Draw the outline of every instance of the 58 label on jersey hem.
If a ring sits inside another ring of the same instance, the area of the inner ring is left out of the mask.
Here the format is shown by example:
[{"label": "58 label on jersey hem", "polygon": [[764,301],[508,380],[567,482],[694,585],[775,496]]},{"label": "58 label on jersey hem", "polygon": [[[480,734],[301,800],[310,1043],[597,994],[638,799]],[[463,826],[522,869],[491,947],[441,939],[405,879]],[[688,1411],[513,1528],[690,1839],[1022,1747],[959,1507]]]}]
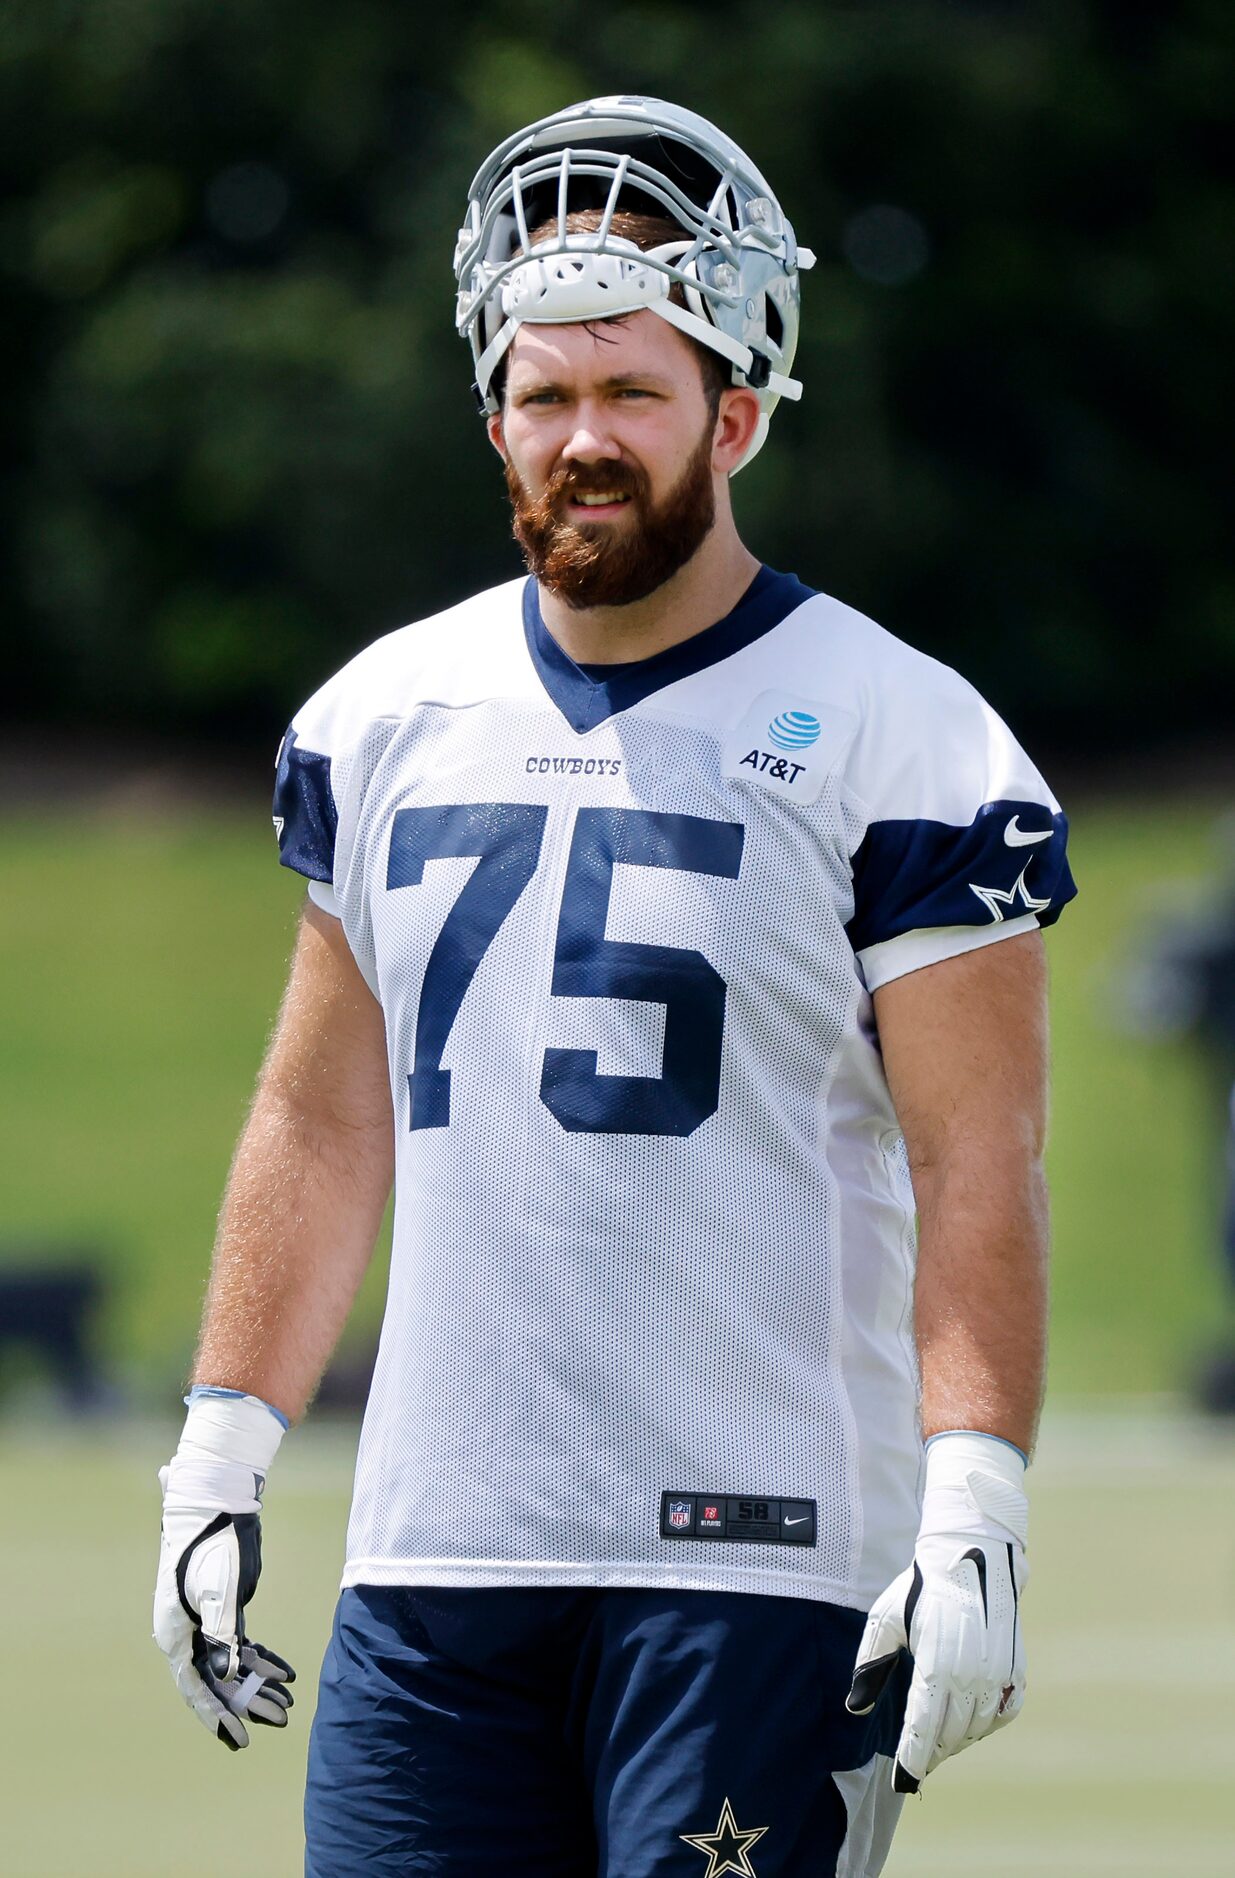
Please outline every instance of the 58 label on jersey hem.
[{"label": "58 label on jersey hem", "polygon": [[662,1494],[660,1514],[660,1536],[665,1539],[708,1539],[732,1542],[816,1546],[817,1502],[768,1496],[669,1492]]}]

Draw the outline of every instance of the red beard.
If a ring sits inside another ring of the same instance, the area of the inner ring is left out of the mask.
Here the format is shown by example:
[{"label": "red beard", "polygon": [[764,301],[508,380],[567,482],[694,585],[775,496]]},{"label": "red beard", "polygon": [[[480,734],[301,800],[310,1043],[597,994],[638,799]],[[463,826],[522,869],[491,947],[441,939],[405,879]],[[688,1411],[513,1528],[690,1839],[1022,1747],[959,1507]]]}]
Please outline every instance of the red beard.
[{"label": "red beard", "polygon": [[[530,574],[573,609],[628,605],[649,597],[691,559],[714,524],[715,504],[711,465],[714,422],[709,418],[700,441],[677,483],[659,505],[651,503],[648,476],[639,466],[622,462],[572,465],[554,473],[540,498],[532,498],[508,459],[504,468],[513,511],[513,528]],[[577,495],[607,492],[630,496],[631,519],[616,523],[577,523],[564,517],[565,504]]]}]

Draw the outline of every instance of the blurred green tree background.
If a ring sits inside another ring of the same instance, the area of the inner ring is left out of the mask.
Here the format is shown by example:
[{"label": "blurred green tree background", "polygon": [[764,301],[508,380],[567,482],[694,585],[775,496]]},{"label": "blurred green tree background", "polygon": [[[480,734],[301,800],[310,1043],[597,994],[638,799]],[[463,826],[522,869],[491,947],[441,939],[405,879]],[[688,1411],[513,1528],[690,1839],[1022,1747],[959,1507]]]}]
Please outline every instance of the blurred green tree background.
[{"label": "blurred green tree background", "polygon": [[11,461],[0,494],[13,554],[3,599],[11,648],[5,716],[271,741],[298,700],[363,641],[517,569],[501,482],[470,404],[468,353],[453,334],[451,256],[470,175],[494,142],[532,117],[589,94],[633,89],[673,97],[722,123],[765,169],[820,266],[805,282],[804,405],[779,414],[773,445],[736,488],[740,515],[756,547],[964,670],[1040,749],[1107,751],[1217,731],[1235,694],[1232,570],[1223,516],[1230,381],[1232,174],[1219,159],[1235,73],[1235,37],[1227,0],[1182,0],[1149,8],[1106,0],[873,0],[867,4],[590,4],[583,0],[485,0],[460,11],[334,0],[4,0],[0,10],[0,145],[8,184],[0,237],[9,336],[0,358]]}]

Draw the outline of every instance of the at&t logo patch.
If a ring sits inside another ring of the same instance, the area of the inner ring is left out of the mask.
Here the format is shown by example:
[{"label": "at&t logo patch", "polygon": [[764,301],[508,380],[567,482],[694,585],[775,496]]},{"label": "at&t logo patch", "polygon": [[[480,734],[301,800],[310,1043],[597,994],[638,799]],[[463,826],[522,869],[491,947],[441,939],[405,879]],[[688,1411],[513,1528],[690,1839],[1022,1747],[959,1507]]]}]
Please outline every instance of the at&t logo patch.
[{"label": "at&t logo patch", "polygon": [[821,729],[820,720],[809,712],[799,711],[784,711],[770,722],[767,729],[767,738],[780,749],[794,752],[808,748],[818,740]]},{"label": "at&t logo patch", "polygon": [[825,777],[837,767],[857,728],[857,717],[838,708],[778,692],[766,692],[755,699],[725,743],[722,774],[735,781],[754,783],[794,801],[811,804],[818,799]]}]

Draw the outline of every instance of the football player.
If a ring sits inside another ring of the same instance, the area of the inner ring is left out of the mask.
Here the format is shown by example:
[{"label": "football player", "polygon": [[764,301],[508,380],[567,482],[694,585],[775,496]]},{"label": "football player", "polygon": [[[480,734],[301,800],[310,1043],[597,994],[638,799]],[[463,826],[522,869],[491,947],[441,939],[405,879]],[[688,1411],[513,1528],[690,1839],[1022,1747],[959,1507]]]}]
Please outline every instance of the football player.
[{"label": "football player", "polygon": [[729,483],[760,447],[780,399],[794,400],[800,276],[811,263],[762,174],[720,130],[673,104],[627,96],[580,103],[508,139],[476,175],[456,253],[458,313],[529,573],[376,642],[297,713],[279,754],[275,815],[283,863],[309,878],[308,899],[282,1014],[230,1178],[183,1439],[166,1473],[156,1632],[187,1702],[226,1746],[287,1720],[289,1667],[247,1636],[263,1483],[285,1429],[302,1414],[343,1323],[395,1183],[390,1292],[360,1448],[345,1570],[309,1751],[306,1868],[313,1878],[497,1871],[533,1878],[866,1878],[881,1871],[900,1803],[943,1759],[1010,1721],[1022,1704],[1027,1460],[1039,1407],[1044,1341],[1044,969],[1041,931],[1073,894],[1060,807],[1007,728],[962,678],[797,578],[762,565],[736,532]]}]

